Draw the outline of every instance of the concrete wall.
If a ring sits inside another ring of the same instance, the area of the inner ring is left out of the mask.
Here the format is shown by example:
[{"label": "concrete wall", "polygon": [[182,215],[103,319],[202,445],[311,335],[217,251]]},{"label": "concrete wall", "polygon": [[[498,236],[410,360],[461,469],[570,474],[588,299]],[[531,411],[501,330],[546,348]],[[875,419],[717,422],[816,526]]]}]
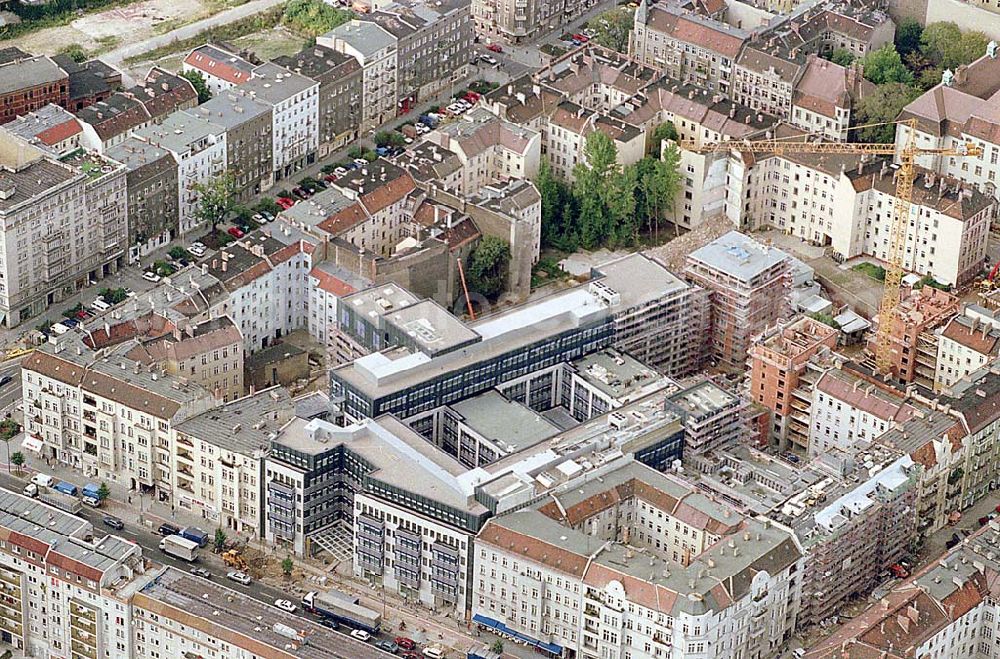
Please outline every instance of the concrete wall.
[{"label": "concrete wall", "polygon": [[914,18],[924,25],[935,22],[948,21],[956,23],[961,29],[982,31],[992,39],[1000,39],[1000,13],[1000,9],[987,3],[994,0],[986,0],[982,3],[976,2],[970,3],[956,0],[891,0],[889,9],[892,16],[897,22],[904,17]]}]

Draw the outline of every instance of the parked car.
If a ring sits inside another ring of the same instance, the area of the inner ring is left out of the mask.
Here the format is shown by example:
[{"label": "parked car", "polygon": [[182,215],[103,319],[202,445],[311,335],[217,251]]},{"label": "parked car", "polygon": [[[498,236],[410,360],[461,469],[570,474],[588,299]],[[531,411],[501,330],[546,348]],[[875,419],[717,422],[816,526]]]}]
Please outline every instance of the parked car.
[{"label": "parked car", "polygon": [[111,528],[119,531],[124,530],[125,526],[124,522],[119,518],[112,515],[105,515],[102,519],[103,524]]},{"label": "parked car", "polygon": [[365,167],[370,163],[366,160],[361,158],[357,158],[353,160],[354,164],[358,167]]},{"label": "parked car", "polygon": [[154,272],[150,271],[145,271],[142,276],[144,279],[153,283],[159,282],[161,278],[159,275]]},{"label": "parked car", "polygon": [[235,226],[231,227],[227,230],[227,233],[237,239],[241,238],[246,234],[242,230]]},{"label": "parked car", "polygon": [[391,654],[395,654],[399,650],[399,646],[395,643],[391,641],[385,640],[380,640],[375,643],[376,647],[382,650]]},{"label": "parked car", "polygon": [[84,495],[81,499],[83,504],[93,508],[99,508],[102,502],[101,502],[100,498],[88,495]]},{"label": "parked car", "polygon": [[196,257],[201,257],[205,255],[206,251],[205,247],[192,247],[188,251]]},{"label": "parked car", "polygon": [[245,586],[249,586],[252,582],[252,578],[244,572],[238,571],[231,571],[226,574],[228,579],[232,580]]},{"label": "parked car", "polygon": [[22,495],[30,497],[34,497],[38,495],[38,486],[33,483],[29,483],[22,489]]},{"label": "parked car", "polygon": [[347,173],[347,169],[343,167],[338,167],[334,170],[334,174],[339,177],[343,176]]},{"label": "parked car", "polygon": [[497,53],[504,53],[503,48],[499,44],[491,43],[486,46],[486,49],[492,52]]},{"label": "parked car", "polygon": [[586,35],[579,33],[577,33],[572,35],[574,39],[581,42],[582,43],[586,43],[590,40],[589,39]]},{"label": "parked car", "polygon": [[395,638],[394,641],[400,648],[406,651],[410,651],[416,649],[416,642],[409,638],[400,636]]},{"label": "parked car", "polygon": [[339,629],[339,624],[335,621],[331,619],[327,618],[323,618],[319,620],[319,624],[330,629],[335,630]]},{"label": "parked car", "polygon": [[8,384],[13,381],[13,380],[12,376],[8,375],[3,375],[0,379],[0,387],[2,387]]},{"label": "parked car", "polygon": [[489,55],[484,55],[481,59],[489,64],[494,66],[498,64],[498,60],[497,60],[493,57]]},{"label": "parked car", "polygon": [[419,653],[415,651],[409,651],[405,652],[401,655],[402,659],[422,659]]},{"label": "parked car", "polygon": [[364,642],[368,642],[371,638],[371,635],[367,632],[363,630],[359,629],[353,629],[350,633],[351,636],[356,639]]},{"label": "parked car", "polygon": [[272,222],[275,218],[275,216],[271,213],[267,211],[261,211],[261,215],[265,223],[266,222]]},{"label": "parked car", "polygon": [[432,659],[441,659],[445,656],[445,652],[440,648],[435,646],[431,646],[423,649],[422,653],[425,658]]},{"label": "parked car", "polygon": [[35,473],[31,479],[31,483],[41,487],[50,487],[54,484],[55,480],[54,478],[46,474],[42,473]]},{"label": "parked car", "polygon": [[207,579],[211,579],[213,574],[204,568],[196,567],[189,570],[190,574],[201,577]]},{"label": "parked car", "polygon": [[51,327],[51,331],[57,335],[62,335],[69,331],[69,327],[59,322],[56,322]]},{"label": "parked car", "polygon": [[179,533],[181,529],[176,524],[165,522],[160,525],[158,529],[158,533],[163,536],[174,535]]},{"label": "parked car", "polygon": [[277,197],[276,202],[282,209],[286,210],[292,207],[296,203],[292,199],[285,197]]},{"label": "parked car", "polygon": [[289,600],[285,599],[276,599],[274,602],[274,606],[289,613],[293,613],[297,610],[297,606]]}]

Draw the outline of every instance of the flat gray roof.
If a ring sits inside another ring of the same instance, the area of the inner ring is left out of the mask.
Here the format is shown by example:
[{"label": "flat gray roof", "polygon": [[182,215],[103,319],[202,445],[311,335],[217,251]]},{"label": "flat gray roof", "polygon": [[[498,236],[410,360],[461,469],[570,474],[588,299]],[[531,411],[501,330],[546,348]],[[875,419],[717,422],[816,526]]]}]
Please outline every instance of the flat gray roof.
[{"label": "flat gray roof", "polygon": [[366,58],[370,57],[380,51],[395,45],[398,41],[392,34],[376,23],[365,20],[354,19],[323,35],[321,39],[337,39],[349,44]]},{"label": "flat gray roof", "polygon": [[190,418],[176,427],[178,431],[226,450],[250,456],[256,451],[268,449],[271,434],[276,432],[293,417],[295,406],[284,387],[273,387],[239,399]]},{"label": "flat gray roof", "polygon": [[271,112],[271,108],[267,105],[256,100],[244,92],[243,87],[237,87],[232,90],[221,92],[206,102],[196,107],[186,110],[189,114],[221,126],[227,129],[231,129]]},{"label": "flat gray roof", "polygon": [[487,439],[508,448],[508,453],[520,451],[531,447],[562,432],[557,425],[519,402],[511,401],[495,390],[489,390],[478,396],[453,404],[449,407],[462,418],[464,424]]},{"label": "flat gray roof", "polygon": [[688,284],[672,273],[664,266],[643,254],[635,253],[598,265],[595,270],[603,275],[601,281],[621,296],[621,305],[627,309],[636,306],[691,288]]},{"label": "flat gray roof", "polygon": [[64,79],[68,80],[68,74],[47,56],[34,56],[28,58],[10,62],[0,65],[0,94],[6,94],[17,90],[53,82]]},{"label": "flat gray roof", "polygon": [[787,255],[779,249],[765,245],[742,233],[735,231],[731,231],[688,255],[688,259],[699,262],[714,270],[722,272],[742,281],[749,282],[756,276],[787,259]]},{"label": "flat gray roof", "polygon": [[241,92],[267,104],[274,105],[283,101],[312,87],[318,87],[319,83],[305,76],[290,71],[271,62],[260,65],[253,70],[253,78],[249,81],[240,85]]},{"label": "flat gray roof", "polygon": [[133,171],[167,156],[173,161],[173,156],[167,151],[155,145],[130,137],[121,143],[109,148],[106,152],[107,156],[125,165],[127,171]]},{"label": "flat gray roof", "polygon": [[366,317],[369,323],[374,323],[376,318],[417,303],[419,298],[400,286],[391,283],[364,289],[343,298],[341,304],[348,305],[357,315]]},{"label": "flat gray roof", "polygon": [[666,387],[670,382],[666,378],[628,355],[608,350],[605,350],[589,354],[571,362],[579,377],[596,389],[615,399],[620,399],[642,390],[659,380],[663,380]]},{"label": "flat gray roof", "polygon": [[456,347],[480,340],[480,335],[471,329],[464,323],[432,299],[425,299],[415,304],[385,313],[385,318],[407,335],[423,349],[432,354],[446,352]]},{"label": "flat gray roof", "polygon": [[706,380],[677,393],[670,398],[671,402],[686,412],[696,417],[700,417],[711,414],[725,408],[737,401],[737,398],[730,394],[714,383]]},{"label": "flat gray roof", "polygon": [[192,144],[196,143],[212,135],[221,135],[224,131],[221,126],[184,112],[176,112],[167,116],[161,123],[148,126],[137,131],[135,135],[156,145],[174,152],[186,152]]},{"label": "flat gray roof", "polygon": [[[189,575],[173,567],[167,567],[136,594],[140,597],[137,604],[144,608],[148,605],[142,598],[170,607],[171,611],[158,613],[202,629],[207,626],[219,629],[213,635],[246,649],[246,642],[261,643],[274,649],[274,655],[290,656],[305,659],[381,659],[385,654],[371,645],[354,639],[347,635],[331,631],[308,618],[286,612],[213,581]],[[306,640],[298,642],[274,629],[279,625],[297,632]],[[231,633],[218,633],[224,629]]]}]

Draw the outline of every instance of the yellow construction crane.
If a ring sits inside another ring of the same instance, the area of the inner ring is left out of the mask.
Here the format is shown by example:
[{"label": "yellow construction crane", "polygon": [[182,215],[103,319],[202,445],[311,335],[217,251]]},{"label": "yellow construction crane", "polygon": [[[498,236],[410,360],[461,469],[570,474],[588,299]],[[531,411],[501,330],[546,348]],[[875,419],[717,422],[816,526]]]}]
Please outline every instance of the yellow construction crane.
[{"label": "yellow construction crane", "polygon": [[907,227],[916,158],[926,155],[949,156],[980,156],[983,150],[970,142],[960,147],[932,148],[919,147],[915,145],[916,120],[895,122],[909,127],[905,145],[897,151],[896,144],[809,141],[810,135],[798,136],[792,139],[737,140],[703,143],[687,140],[679,142],[680,148],[697,153],[740,151],[759,153],[816,153],[897,155],[899,166],[896,175],[895,203],[890,231],[888,257],[884,285],[884,293],[880,305],[875,358],[878,372],[890,376],[893,361],[891,356],[892,330],[901,295],[900,286],[904,271],[904,258]]}]

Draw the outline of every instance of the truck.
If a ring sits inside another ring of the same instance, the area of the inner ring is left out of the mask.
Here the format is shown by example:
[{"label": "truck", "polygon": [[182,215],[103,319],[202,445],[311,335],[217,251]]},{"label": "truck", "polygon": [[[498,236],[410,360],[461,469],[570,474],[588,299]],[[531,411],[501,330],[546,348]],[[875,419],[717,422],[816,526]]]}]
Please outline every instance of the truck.
[{"label": "truck", "polygon": [[178,535],[171,535],[163,538],[159,544],[159,549],[167,554],[188,562],[192,562],[197,560],[199,547],[198,543]]},{"label": "truck", "polygon": [[302,605],[308,611],[323,618],[347,625],[353,628],[362,630],[374,635],[379,632],[381,617],[379,613],[360,604],[359,598],[350,596],[338,591],[332,591],[325,593],[310,591],[302,598]]},{"label": "truck", "polygon": [[76,497],[78,490],[77,486],[65,481],[57,481],[53,487],[53,489],[61,493],[71,496]]},{"label": "truck", "polygon": [[186,527],[180,531],[180,536],[197,543],[199,547],[203,548],[208,544],[209,536],[206,532],[196,527]]},{"label": "truck", "polygon": [[73,514],[78,514],[82,508],[81,502],[76,497],[53,490],[40,491],[38,496],[39,500],[63,511]]}]

